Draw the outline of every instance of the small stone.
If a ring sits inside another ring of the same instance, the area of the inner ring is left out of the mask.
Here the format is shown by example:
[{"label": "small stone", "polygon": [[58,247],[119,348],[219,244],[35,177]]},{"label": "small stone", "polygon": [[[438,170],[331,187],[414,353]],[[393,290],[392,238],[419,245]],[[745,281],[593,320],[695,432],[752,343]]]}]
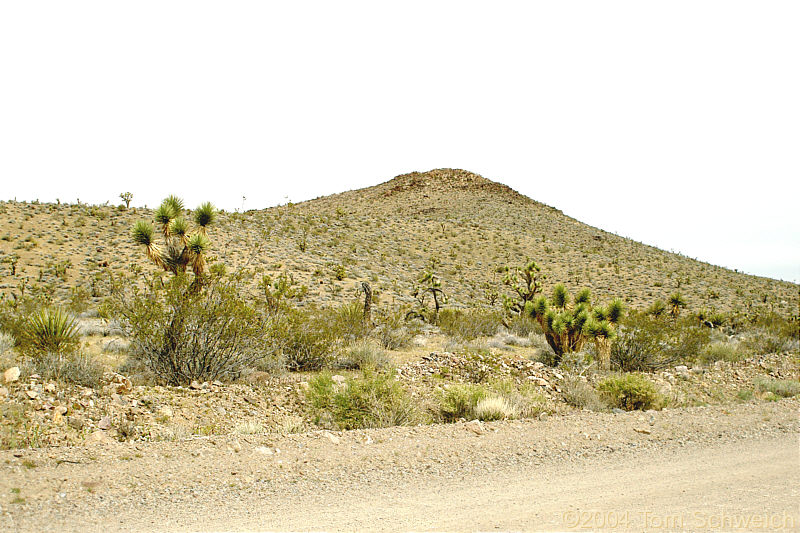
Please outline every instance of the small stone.
[{"label": "small stone", "polygon": [[56,387],[55,383],[50,382],[44,385],[44,391],[49,393],[53,393],[56,391]]},{"label": "small stone", "polygon": [[100,430],[96,430],[89,435],[86,439],[86,444],[102,444],[102,445],[114,443],[114,440],[104,431]]},{"label": "small stone", "polygon": [[619,408],[613,408],[612,411],[613,413],[622,414],[627,412]]},{"label": "small stone", "polygon": [[477,420],[472,421],[465,424],[465,429],[474,433],[479,436],[485,434],[486,432],[481,422]]},{"label": "small stone", "polygon": [[97,427],[102,430],[106,430],[110,429],[111,425],[111,421],[109,416],[105,416],[100,419],[100,420]]},{"label": "small stone", "polygon": [[159,415],[166,418],[172,418],[173,416],[173,411],[171,407],[167,406],[162,406],[158,411],[158,415]]},{"label": "small stone", "polygon": [[37,397],[38,399],[39,394],[37,391],[33,390],[29,390],[25,392],[25,393],[30,400],[35,400]]},{"label": "small stone", "polygon": [[4,372],[4,379],[5,383],[10,383],[18,381],[21,373],[19,367],[11,367]]},{"label": "small stone", "polygon": [[633,430],[638,433],[643,434],[647,434],[647,435],[651,434],[651,431],[648,429],[642,428],[638,428],[634,427]]},{"label": "small stone", "polygon": [[0,398],[4,398],[8,396],[9,393],[8,389],[4,387],[0,387]]},{"label": "small stone", "polygon": [[195,380],[191,382],[189,388],[194,390],[198,390],[202,388],[201,384]]},{"label": "small stone", "polygon": [[74,429],[79,431],[82,430],[85,425],[85,421],[82,417],[78,416],[71,416],[67,418],[67,424]]},{"label": "small stone", "polygon": [[255,452],[264,455],[273,455],[274,453],[270,448],[263,446],[259,446],[254,449]]},{"label": "small stone", "polygon": [[336,436],[331,433],[327,432],[323,435],[334,444],[338,445],[341,441],[340,437]]}]

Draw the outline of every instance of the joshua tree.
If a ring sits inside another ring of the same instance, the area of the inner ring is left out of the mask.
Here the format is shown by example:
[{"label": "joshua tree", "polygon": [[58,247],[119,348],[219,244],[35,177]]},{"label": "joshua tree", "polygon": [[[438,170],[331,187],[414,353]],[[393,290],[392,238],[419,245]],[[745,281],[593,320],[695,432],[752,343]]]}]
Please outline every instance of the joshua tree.
[{"label": "joshua tree", "polygon": [[371,324],[371,317],[372,295],[372,290],[368,282],[365,281],[361,283],[361,287],[365,294],[364,304],[363,311],[363,321],[367,324]]},{"label": "joshua tree", "polygon": [[184,273],[189,267],[198,279],[202,279],[207,267],[204,255],[210,246],[206,228],[215,222],[216,211],[213,205],[208,202],[200,205],[193,213],[193,219],[196,226],[195,231],[190,231],[189,224],[183,216],[183,202],[180,198],[171,195],[166,198],[156,210],[154,215],[156,223],[163,235],[165,244],[161,247],[154,241],[154,225],[144,221],[139,221],[134,225],[132,233],[134,242],[145,247],[147,257],[156,265],[166,271],[175,274]]},{"label": "joshua tree", "polygon": [[679,292],[675,292],[670,296],[668,300],[668,304],[670,308],[670,313],[673,319],[676,320],[680,314],[681,308],[686,307],[686,303],[683,297]]},{"label": "joshua tree", "polygon": [[616,325],[622,317],[624,308],[621,300],[615,299],[606,307],[593,307],[591,303],[591,294],[588,288],[580,290],[570,302],[570,296],[564,285],[559,284],[554,287],[551,299],[540,296],[526,305],[525,312],[540,323],[546,339],[556,355],[555,364],[558,364],[565,353],[580,351],[587,340],[594,340],[598,354],[598,362],[601,369],[609,369],[611,343]]},{"label": "joshua tree", "polygon": [[438,317],[438,313],[443,303],[446,303],[447,299],[446,295],[441,288],[441,282],[438,276],[429,271],[425,271],[422,277],[418,280],[419,286],[415,288],[412,294],[419,301],[421,305],[424,305],[424,298],[426,294],[430,293],[434,300],[435,312],[434,319]]},{"label": "joshua tree", "polygon": [[124,192],[119,195],[119,196],[125,203],[126,210],[129,206],[133,196],[131,192]]},{"label": "joshua tree", "polygon": [[506,274],[503,279],[503,284],[511,288],[517,295],[510,297],[503,294],[503,302],[505,307],[509,312],[520,313],[525,309],[526,305],[534,300],[536,294],[541,291],[542,282],[546,276],[540,273],[540,268],[535,261],[529,259],[523,267],[511,267],[506,269]]}]

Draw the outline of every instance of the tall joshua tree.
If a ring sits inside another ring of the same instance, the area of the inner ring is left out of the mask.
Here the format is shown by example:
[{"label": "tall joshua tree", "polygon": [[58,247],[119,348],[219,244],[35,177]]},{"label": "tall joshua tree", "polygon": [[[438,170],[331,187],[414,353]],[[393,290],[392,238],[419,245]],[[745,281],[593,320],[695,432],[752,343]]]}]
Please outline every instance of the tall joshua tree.
[{"label": "tall joshua tree", "polygon": [[207,268],[205,255],[210,247],[210,241],[207,235],[207,228],[216,220],[216,210],[210,202],[202,203],[193,213],[193,220],[196,227],[192,230],[183,215],[184,208],[183,201],[178,197],[171,195],[165,198],[154,214],[155,222],[164,238],[164,244],[160,245],[155,242],[155,230],[153,225],[145,221],[137,221],[131,233],[136,244],[144,246],[147,257],[156,265],[166,271],[175,274],[185,273],[187,268],[192,270],[198,280],[202,279]]},{"label": "tall joshua tree", "polygon": [[510,297],[503,294],[503,300],[504,306],[509,312],[516,313],[521,313],[525,308],[528,303],[533,301],[537,293],[541,291],[542,283],[546,276],[541,273],[541,269],[535,261],[529,259],[523,267],[518,266],[506,268],[506,273],[503,279],[503,283],[514,291],[517,295]]},{"label": "tall joshua tree", "polygon": [[676,320],[680,314],[681,308],[686,307],[686,302],[683,297],[678,291],[669,296],[668,303],[670,309],[670,313],[673,319]]}]

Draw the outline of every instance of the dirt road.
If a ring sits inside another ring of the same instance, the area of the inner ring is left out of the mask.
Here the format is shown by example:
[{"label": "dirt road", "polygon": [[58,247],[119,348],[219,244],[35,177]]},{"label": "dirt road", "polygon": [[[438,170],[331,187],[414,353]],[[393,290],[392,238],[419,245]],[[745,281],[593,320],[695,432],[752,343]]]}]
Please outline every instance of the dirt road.
[{"label": "dirt road", "polygon": [[[487,531],[588,530],[592,529],[645,530],[800,530],[800,448],[798,442],[798,401],[788,400],[774,403],[622,414],[581,413],[539,421],[505,422],[478,426],[469,424],[285,436],[272,440],[255,437],[203,439],[189,442],[119,445],[24,452],[19,458],[7,451],[0,455],[0,491],[3,497],[0,530],[136,531],[297,530],[374,531],[422,530]],[[8,496],[12,493],[25,502],[11,503]]]}]

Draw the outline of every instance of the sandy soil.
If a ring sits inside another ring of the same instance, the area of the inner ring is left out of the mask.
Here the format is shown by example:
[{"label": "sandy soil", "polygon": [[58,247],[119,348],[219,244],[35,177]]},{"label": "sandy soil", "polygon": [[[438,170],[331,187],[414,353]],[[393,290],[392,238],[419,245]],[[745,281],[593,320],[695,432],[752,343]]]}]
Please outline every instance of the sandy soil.
[{"label": "sandy soil", "polygon": [[0,531],[187,531],[322,530],[345,531],[446,530],[584,530],[616,527],[621,530],[717,530],[800,529],[799,435],[798,400],[778,402],[612,414],[583,412],[534,420],[485,424],[471,423],[333,433],[321,431],[277,437],[215,437],[176,442],[120,444],[0,452]]}]

